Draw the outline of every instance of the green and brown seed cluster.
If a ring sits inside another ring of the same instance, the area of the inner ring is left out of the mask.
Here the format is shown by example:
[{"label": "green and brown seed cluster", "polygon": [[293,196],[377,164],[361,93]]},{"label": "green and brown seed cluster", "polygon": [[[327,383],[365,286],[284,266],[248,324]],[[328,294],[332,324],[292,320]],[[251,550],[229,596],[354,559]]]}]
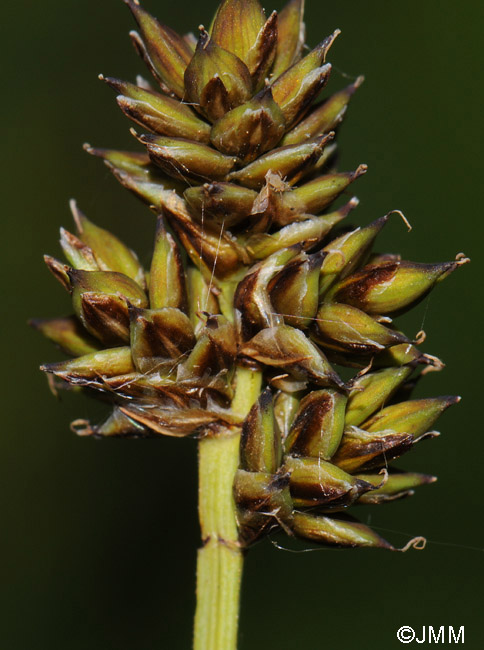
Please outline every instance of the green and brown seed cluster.
[{"label": "green and brown seed cluster", "polygon": [[[126,0],[140,29],[131,39],[156,81],[156,89],[140,76],[136,84],[101,76],[117,93],[119,108],[148,134],[131,131],[146,153],[87,148],[88,152],[103,159],[119,181],[152,208],[158,218],[150,271],[120,239],[91,222],[72,204],[76,235],[61,229],[61,245],[68,264],[46,256],[47,267],[71,294],[74,316],[32,322],[36,327],[70,356],[69,360],[44,366],[63,385],[76,385],[113,403],[112,415],[100,426],[78,421],[73,426],[80,435],[216,435],[227,428],[242,427],[241,460],[235,483],[241,541],[248,545],[275,527],[320,542],[345,546],[391,546],[367,527],[338,513],[356,503],[382,503],[411,493],[414,487],[436,480],[431,476],[386,469],[388,464],[428,436],[439,414],[459,398],[445,397],[408,401],[408,385],[417,368],[439,369],[440,361],[418,350],[417,343],[396,328],[392,319],[414,305],[467,258],[441,264],[418,264],[371,252],[375,239],[388,220],[389,214],[366,226],[333,234],[333,230],[358,204],[356,197],[335,208],[330,207],[366,169],[365,164],[348,173],[334,170],[335,133],[362,78],[319,101],[332,69],[326,58],[339,30],[305,54],[303,0],[291,0],[279,15],[266,16],[257,0],[223,0],[208,31],[181,36],[152,17],[136,0]],[[232,409],[235,368],[243,364],[263,373],[264,389],[245,421]],[[352,367],[361,371],[349,382],[342,381],[333,365]]]}]

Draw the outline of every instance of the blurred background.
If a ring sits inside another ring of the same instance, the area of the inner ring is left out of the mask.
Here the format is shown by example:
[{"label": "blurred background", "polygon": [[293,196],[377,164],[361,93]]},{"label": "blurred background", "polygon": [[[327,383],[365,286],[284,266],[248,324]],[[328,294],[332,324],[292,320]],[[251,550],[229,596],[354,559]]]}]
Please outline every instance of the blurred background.
[{"label": "blurred background", "polygon": [[[100,420],[103,407],[75,396],[53,397],[37,366],[63,357],[25,324],[29,317],[69,313],[69,298],[43,265],[42,253],[59,255],[58,227],[72,225],[67,203],[72,196],[91,219],[123,237],[148,265],[155,226],[153,215],[115,182],[101,162],[84,154],[81,144],[129,149],[133,145],[128,122],[116,107],[113,92],[96,79],[98,72],[131,80],[144,69],[131,47],[127,32],[135,25],[121,0],[18,0],[3,7],[3,139],[2,205],[3,409],[0,506],[2,557],[0,647],[9,650],[187,649],[191,645],[195,558],[198,536],[196,505],[196,445],[193,440],[85,440],[70,433],[69,422],[78,417]],[[428,537],[427,550],[402,554],[368,551],[286,552],[265,541],[248,553],[243,587],[240,650],[311,648],[399,648],[395,633],[401,625],[464,626],[467,648],[483,647],[477,612],[482,606],[483,563],[482,478],[482,205],[479,151],[482,134],[482,3],[477,0],[429,2],[323,2],[307,1],[307,42],[312,45],[339,26],[343,33],[331,50],[333,92],[363,72],[367,79],[352,101],[339,140],[342,152],[340,169],[352,169],[364,161],[370,172],[354,188],[362,203],[350,221],[363,225],[394,208],[402,209],[414,227],[410,234],[398,218],[389,224],[378,245],[379,251],[399,251],[408,259],[430,262],[448,260],[462,250],[474,260],[451,276],[403,322],[409,334],[424,328],[428,335],[425,350],[445,360],[445,372],[428,374],[415,395],[461,394],[464,401],[441,416],[441,438],[418,446],[399,466],[439,475],[438,484],[421,488],[414,497],[375,509],[361,508],[356,514],[399,547],[416,534]],[[209,24],[216,2],[145,0],[145,7],[180,32]],[[308,546],[278,537],[283,545],[302,551]],[[266,9],[282,7],[279,0]]]}]

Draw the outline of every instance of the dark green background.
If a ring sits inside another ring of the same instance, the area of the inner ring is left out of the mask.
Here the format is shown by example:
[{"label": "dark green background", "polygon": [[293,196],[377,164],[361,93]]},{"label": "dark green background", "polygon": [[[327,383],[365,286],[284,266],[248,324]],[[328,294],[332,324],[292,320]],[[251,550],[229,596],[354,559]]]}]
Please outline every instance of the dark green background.
[{"label": "dark green background", "polygon": [[[126,35],[134,23],[120,0],[21,0],[3,5],[2,112],[2,306],[3,310],[1,474],[2,570],[0,616],[0,647],[7,649],[123,650],[186,649],[190,647],[195,557],[198,532],[196,513],[196,445],[192,440],[102,441],[79,439],[68,430],[74,417],[101,417],[98,405],[69,395],[56,402],[37,368],[42,361],[60,359],[59,353],[26,326],[26,318],[69,312],[69,299],[43,266],[42,253],[59,254],[58,227],[71,225],[66,201],[74,195],[90,218],[124,236],[148,263],[154,220],[148,210],[118,186],[100,162],[85,155],[79,146],[86,140],[97,146],[130,147],[129,125],[115,106],[114,94],[95,78],[99,72],[130,79],[143,70]],[[421,489],[414,498],[358,514],[400,546],[416,533],[430,538],[425,552],[327,551],[293,554],[263,542],[248,555],[242,598],[241,649],[397,649],[396,630],[403,625],[465,625],[466,648],[482,648],[482,453],[482,202],[479,157],[482,105],[482,2],[308,1],[308,42],[314,44],[338,26],[344,31],[330,55],[335,67],[331,88],[336,89],[361,72],[367,80],[354,98],[340,140],[343,150],[341,169],[368,162],[370,172],[354,186],[362,204],[351,220],[365,224],[394,208],[403,209],[415,228],[410,235],[396,217],[381,238],[380,250],[401,251],[407,258],[424,261],[450,260],[463,249],[474,261],[453,275],[405,320],[409,333],[424,327],[428,334],[426,350],[444,358],[447,370],[429,375],[419,386],[417,395],[462,394],[463,402],[440,418],[441,438],[420,446],[403,463],[407,468],[439,474],[439,484]],[[146,0],[146,7],[179,30],[209,23],[216,2]],[[293,548],[306,547],[282,540]]]}]

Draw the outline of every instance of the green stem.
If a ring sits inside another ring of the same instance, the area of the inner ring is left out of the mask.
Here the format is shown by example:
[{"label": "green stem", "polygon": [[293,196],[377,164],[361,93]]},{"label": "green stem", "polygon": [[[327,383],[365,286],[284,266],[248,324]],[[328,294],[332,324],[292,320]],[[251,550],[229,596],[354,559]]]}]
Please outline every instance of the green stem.
[{"label": "green stem", "polygon": [[[215,436],[203,438],[199,444],[199,514],[203,546],[198,550],[197,565],[197,602],[194,635],[194,650],[235,650],[237,645],[237,633],[239,609],[239,599],[243,562],[243,554],[239,544],[235,504],[233,494],[233,482],[239,463],[240,428],[226,428]],[[233,411],[243,419],[259,395],[261,387],[261,373],[240,366],[236,373],[236,391],[232,406]]]}]

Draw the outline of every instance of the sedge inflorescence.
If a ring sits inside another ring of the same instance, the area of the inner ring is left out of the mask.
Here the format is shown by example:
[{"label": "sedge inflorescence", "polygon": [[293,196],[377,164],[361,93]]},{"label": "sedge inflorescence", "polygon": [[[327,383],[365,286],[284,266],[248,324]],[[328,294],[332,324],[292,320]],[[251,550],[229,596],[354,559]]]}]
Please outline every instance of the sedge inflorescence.
[{"label": "sedge inflorescence", "polygon": [[[319,99],[332,73],[328,55],[339,30],[306,51],[302,0],[291,0],[280,13],[267,17],[257,0],[223,0],[209,29],[182,36],[153,17],[135,0],[125,0],[139,27],[130,37],[155,81],[138,78],[136,83],[100,76],[117,94],[117,105],[143,132],[131,131],[143,150],[133,152],[85,147],[88,152],[103,159],[118,181],[154,210],[157,222],[151,268],[145,270],[134,253],[112,233],[94,224],[72,203],[76,234],[61,229],[61,246],[68,264],[46,256],[48,267],[72,296],[73,316],[32,321],[37,328],[71,357],[67,360],[42,366],[60,386],[77,386],[112,403],[112,414],[100,425],[77,420],[72,426],[79,434],[98,436],[217,436],[235,428],[242,430],[239,467],[234,485],[241,545],[249,545],[274,528],[328,545],[394,548],[371,529],[342,513],[354,503],[379,504],[410,494],[416,486],[435,481],[433,476],[391,469],[387,465],[424,438],[436,435],[432,428],[439,415],[459,398],[446,396],[414,400],[407,399],[418,369],[441,369],[440,361],[419,349],[419,343],[399,330],[392,319],[410,308],[467,259],[463,255],[448,263],[426,264],[403,261],[399,255],[372,253],[374,242],[390,215],[358,228],[340,229],[339,223],[359,204],[355,197],[332,206],[367,169],[364,164],[349,172],[335,170],[336,133],[361,79]],[[238,367],[262,374],[262,391],[246,418],[232,408]],[[341,380],[336,367],[354,368],[354,378]]]}]

